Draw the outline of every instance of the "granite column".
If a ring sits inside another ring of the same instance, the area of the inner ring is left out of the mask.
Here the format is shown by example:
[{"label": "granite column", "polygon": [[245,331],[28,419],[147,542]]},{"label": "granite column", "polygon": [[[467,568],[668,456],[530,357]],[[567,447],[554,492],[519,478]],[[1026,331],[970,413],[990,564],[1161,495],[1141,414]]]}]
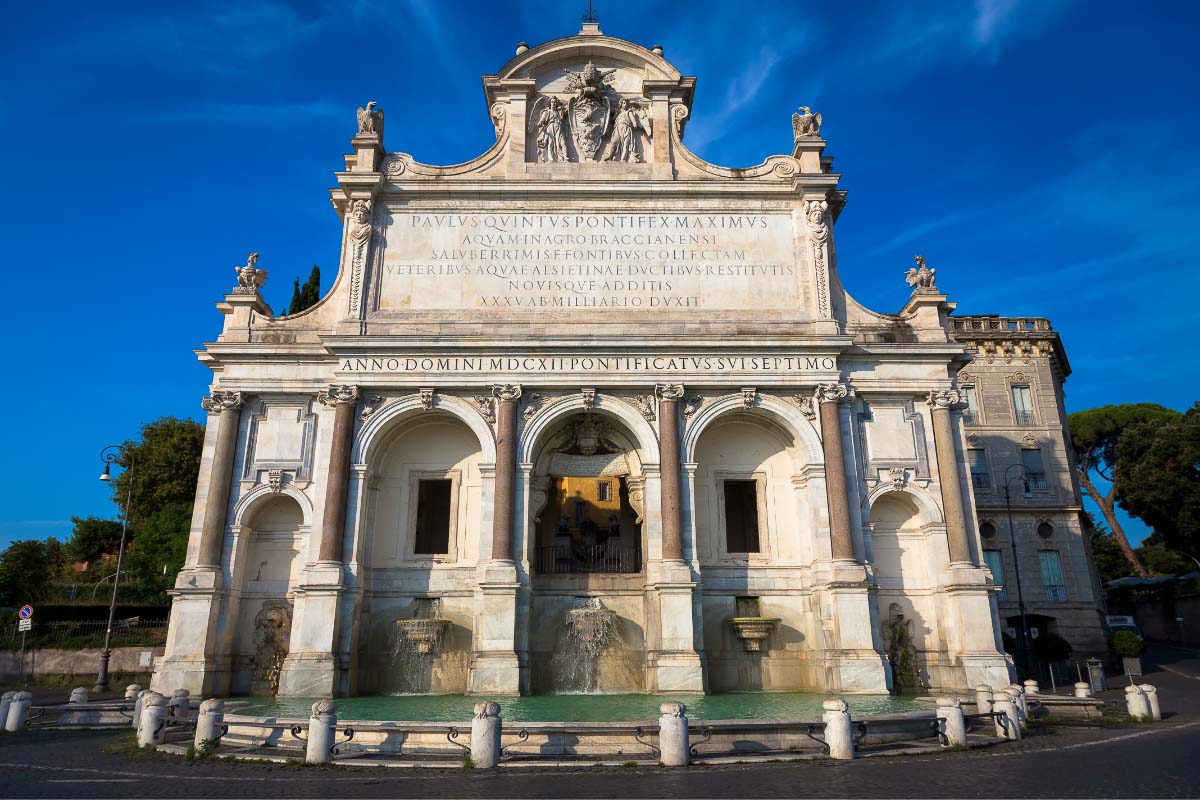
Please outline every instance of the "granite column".
[{"label": "granite column", "polygon": [[931,409],[932,423],[942,498],[946,523],[948,546],[951,564],[973,565],[968,539],[963,495],[960,483],[959,468],[952,427],[951,410],[960,404],[960,394],[954,390],[930,391],[928,402]]},{"label": "granite column", "polygon": [[354,410],[358,397],[358,387],[353,385],[334,385],[317,396],[322,404],[335,407],[331,449],[329,457],[325,500],[322,521],[318,561],[342,563],[348,496],[350,456],[353,444],[354,424]]},{"label": "granite column", "polygon": [[513,531],[515,516],[516,489],[517,405],[522,393],[519,385],[495,386],[493,392],[497,399],[496,417],[497,421],[496,458],[493,519],[492,561],[513,562]]},{"label": "granite column", "polygon": [[832,556],[835,561],[855,561],[854,552],[841,423],[839,405],[854,398],[854,391],[847,384],[828,384],[818,387],[817,396],[820,413],[823,451],[825,463],[825,477],[831,537]]},{"label": "granite column", "polygon": [[680,490],[680,476],[678,404],[684,393],[683,385],[660,385],[657,389],[659,400],[658,416],[660,425],[659,436],[662,560],[682,562],[684,558]]},{"label": "granite column", "polygon": [[219,569],[222,561],[222,552],[238,433],[243,398],[241,392],[229,391],[214,391],[210,397],[202,399],[202,407],[211,414],[218,414],[217,435],[196,562],[197,566]]}]

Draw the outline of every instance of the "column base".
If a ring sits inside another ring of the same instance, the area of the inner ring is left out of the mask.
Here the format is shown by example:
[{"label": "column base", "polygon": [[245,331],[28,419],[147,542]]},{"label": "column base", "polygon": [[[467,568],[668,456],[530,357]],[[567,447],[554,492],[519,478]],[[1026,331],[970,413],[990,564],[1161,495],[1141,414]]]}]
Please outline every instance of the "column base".
[{"label": "column base", "polygon": [[514,696],[521,695],[521,665],[515,653],[477,652],[472,654],[468,680],[468,693],[475,695]]},{"label": "column base", "polygon": [[1001,689],[1016,682],[1017,677],[1015,669],[1011,661],[1007,656],[996,653],[964,655],[961,659],[964,681],[963,689],[971,691],[980,684],[986,684],[995,689]]},{"label": "column base", "polygon": [[338,694],[338,687],[341,671],[336,657],[330,653],[299,653],[286,656],[279,677],[278,697],[331,697]]},{"label": "column base", "polygon": [[694,652],[659,651],[647,653],[647,677],[650,684],[648,688],[651,693],[674,694],[705,694],[703,665],[700,656]]},{"label": "column base", "polygon": [[472,694],[519,695],[523,686],[521,661],[516,651],[516,625],[519,585],[515,564],[509,561],[492,561],[482,568],[476,595],[477,611],[473,636],[474,645],[468,677],[468,692]]},{"label": "column base", "polygon": [[150,689],[168,696],[175,690],[186,689],[194,697],[219,696],[225,694],[229,677],[227,671],[220,669],[214,657],[192,656],[164,657],[157,662],[150,683]]}]

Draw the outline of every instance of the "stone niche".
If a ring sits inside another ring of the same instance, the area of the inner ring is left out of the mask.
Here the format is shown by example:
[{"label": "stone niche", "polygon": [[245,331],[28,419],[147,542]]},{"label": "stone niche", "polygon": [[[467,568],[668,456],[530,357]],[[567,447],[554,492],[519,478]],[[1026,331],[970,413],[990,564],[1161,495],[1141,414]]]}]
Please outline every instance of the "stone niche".
[{"label": "stone niche", "polygon": [[[645,620],[643,595],[637,591],[628,593],[611,593],[599,592],[584,594],[537,592],[530,599],[530,619],[541,621],[529,626],[529,655],[531,686],[533,693],[639,693],[645,690]],[[580,652],[570,629],[570,613],[590,603],[596,603],[612,614],[611,629],[593,661],[588,652]]]},{"label": "stone niche", "polygon": [[[367,610],[360,616],[357,694],[441,694],[466,692],[474,613],[474,599],[468,596],[411,597],[371,596],[363,598]],[[424,620],[441,628],[434,642],[418,643],[411,635],[406,637],[405,624],[415,620]]]}]

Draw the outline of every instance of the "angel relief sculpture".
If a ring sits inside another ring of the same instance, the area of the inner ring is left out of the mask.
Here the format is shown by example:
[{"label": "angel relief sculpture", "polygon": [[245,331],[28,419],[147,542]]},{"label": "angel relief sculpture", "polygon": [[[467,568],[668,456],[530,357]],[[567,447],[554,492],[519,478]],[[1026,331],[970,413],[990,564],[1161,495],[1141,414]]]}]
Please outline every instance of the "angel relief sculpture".
[{"label": "angel relief sculpture", "polygon": [[536,143],[539,162],[559,162],[568,160],[566,141],[566,109],[559,98],[542,96],[535,102],[532,117],[535,123],[537,134]]},{"label": "angel relief sculpture", "polygon": [[605,160],[643,163],[642,145],[639,133],[644,134],[647,139],[652,139],[651,119],[632,101],[621,99],[613,127],[613,134],[608,154]]}]

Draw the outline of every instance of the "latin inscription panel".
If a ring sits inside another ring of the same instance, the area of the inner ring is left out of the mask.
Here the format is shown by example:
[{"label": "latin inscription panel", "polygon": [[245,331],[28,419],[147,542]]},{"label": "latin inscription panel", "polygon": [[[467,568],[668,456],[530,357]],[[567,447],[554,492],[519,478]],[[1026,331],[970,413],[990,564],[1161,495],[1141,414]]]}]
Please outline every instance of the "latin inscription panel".
[{"label": "latin inscription panel", "polygon": [[380,311],[485,310],[534,313],[591,311],[613,309],[628,311],[799,311],[801,303],[791,216],[783,214],[670,213],[426,213],[396,210],[389,217],[376,309]]}]

